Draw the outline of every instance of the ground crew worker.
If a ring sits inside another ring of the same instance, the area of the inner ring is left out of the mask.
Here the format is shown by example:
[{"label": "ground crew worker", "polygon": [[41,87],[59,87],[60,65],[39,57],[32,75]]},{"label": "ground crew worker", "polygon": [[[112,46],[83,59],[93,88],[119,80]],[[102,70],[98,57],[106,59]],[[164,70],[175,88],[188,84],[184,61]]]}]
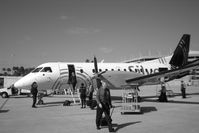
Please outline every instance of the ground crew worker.
[{"label": "ground crew worker", "polygon": [[182,79],[181,84],[181,88],[182,98],[186,98],[186,85]]},{"label": "ground crew worker", "polygon": [[167,98],[166,91],[165,83],[163,81],[161,84],[161,93],[159,97],[159,102],[168,102]]},{"label": "ground crew worker", "polygon": [[81,108],[85,108],[86,106],[86,86],[85,88],[84,83],[81,83],[80,90],[79,88],[81,102],[82,105]]},{"label": "ground crew worker", "polygon": [[115,131],[113,127],[112,129],[112,120],[110,114],[110,108],[112,107],[111,100],[110,92],[108,88],[107,87],[105,82],[101,81],[100,86],[97,92],[96,97],[97,104],[96,117],[96,127],[98,131],[100,128],[100,124],[103,112],[104,112],[106,120],[108,124],[109,132],[113,132]]},{"label": "ground crew worker", "polygon": [[38,86],[36,82],[33,82],[31,86],[31,92],[33,100],[32,108],[36,108],[35,103],[36,105],[37,99],[37,95],[38,91],[37,88]]}]

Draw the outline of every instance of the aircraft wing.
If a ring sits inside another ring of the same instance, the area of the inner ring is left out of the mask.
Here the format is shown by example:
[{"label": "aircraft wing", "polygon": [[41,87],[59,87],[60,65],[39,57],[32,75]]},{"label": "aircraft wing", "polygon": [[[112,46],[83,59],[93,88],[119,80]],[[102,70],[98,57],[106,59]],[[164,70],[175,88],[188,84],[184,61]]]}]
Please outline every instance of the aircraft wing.
[{"label": "aircraft wing", "polygon": [[[134,78],[142,76],[143,74],[136,73],[134,72],[118,71],[107,71],[98,77],[100,78],[100,79],[106,82],[110,89],[120,89],[123,87],[121,86],[127,85],[126,80],[127,80],[134,77]],[[133,85],[137,86],[137,83],[131,83],[131,85]]]},{"label": "aircraft wing", "polygon": [[146,75],[142,76],[129,79],[126,80],[126,83],[129,84],[133,84],[138,83],[139,87],[141,85],[148,84],[159,81],[160,83],[160,78],[164,77],[165,78],[165,82],[178,78],[180,78],[184,76],[189,74],[190,71],[199,67],[199,60],[197,60],[183,67],[176,69],[165,71],[149,75]]}]

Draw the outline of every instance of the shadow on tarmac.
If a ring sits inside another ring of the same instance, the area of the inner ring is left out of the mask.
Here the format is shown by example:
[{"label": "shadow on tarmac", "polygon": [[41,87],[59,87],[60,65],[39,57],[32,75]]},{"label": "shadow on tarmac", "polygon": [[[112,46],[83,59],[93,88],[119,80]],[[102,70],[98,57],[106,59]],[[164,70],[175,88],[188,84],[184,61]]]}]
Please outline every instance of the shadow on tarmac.
[{"label": "shadow on tarmac", "polygon": [[60,106],[62,105],[47,105],[43,104],[45,105],[37,106],[37,108],[42,108],[51,107]]},{"label": "shadow on tarmac", "polygon": [[9,112],[9,110],[0,110],[0,113],[5,113]]},{"label": "shadow on tarmac", "polygon": [[11,98],[15,99],[26,98],[32,98],[32,97],[25,95],[18,95],[16,96],[10,96],[9,98],[13,99]]},{"label": "shadow on tarmac", "polygon": [[147,113],[149,113],[153,111],[157,111],[156,107],[148,106],[144,107],[141,107],[141,110],[142,114]]},{"label": "shadow on tarmac", "polygon": [[199,93],[188,93],[185,95],[199,95]]},{"label": "shadow on tarmac", "polygon": [[[180,101],[168,100],[169,101],[164,103],[168,103],[181,104],[199,104],[199,102],[183,101]],[[144,99],[144,102],[158,102],[158,99]],[[184,99],[190,98],[191,97],[188,97]],[[160,101],[160,103],[161,103],[161,102]]]},{"label": "shadow on tarmac", "polygon": [[136,121],[138,122],[130,122],[117,125],[119,124],[113,124],[113,127],[117,126],[116,127],[115,132],[116,130],[116,132],[121,129],[134,124],[141,123],[141,121]]},{"label": "shadow on tarmac", "polygon": [[45,102],[44,105],[47,104],[63,104],[65,102],[63,101],[57,101],[55,102]]},{"label": "shadow on tarmac", "polygon": [[43,108],[50,107],[59,106],[63,106],[64,101],[58,101],[54,102],[46,102],[42,104],[37,104],[37,108]]},{"label": "shadow on tarmac", "polygon": [[9,98],[7,98],[0,107],[0,113],[6,113],[10,110],[2,110],[6,103],[8,102]]},{"label": "shadow on tarmac", "polygon": [[0,107],[0,109],[1,111],[7,102],[8,102],[9,98],[7,98]]},{"label": "shadow on tarmac", "polygon": [[195,102],[183,101],[168,101],[169,103],[182,104],[199,104],[199,102]]}]

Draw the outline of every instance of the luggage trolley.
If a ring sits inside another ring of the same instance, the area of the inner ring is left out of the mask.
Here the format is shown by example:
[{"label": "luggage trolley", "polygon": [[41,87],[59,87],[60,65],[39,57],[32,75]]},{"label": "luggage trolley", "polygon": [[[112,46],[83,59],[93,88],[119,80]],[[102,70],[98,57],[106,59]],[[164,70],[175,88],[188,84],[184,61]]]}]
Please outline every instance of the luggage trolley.
[{"label": "luggage trolley", "polygon": [[137,86],[133,85],[128,85],[126,86],[122,86],[123,90],[122,97],[122,101],[121,114],[139,114],[141,113],[141,109],[139,104],[138,103],[138,86],[136,85]]}]

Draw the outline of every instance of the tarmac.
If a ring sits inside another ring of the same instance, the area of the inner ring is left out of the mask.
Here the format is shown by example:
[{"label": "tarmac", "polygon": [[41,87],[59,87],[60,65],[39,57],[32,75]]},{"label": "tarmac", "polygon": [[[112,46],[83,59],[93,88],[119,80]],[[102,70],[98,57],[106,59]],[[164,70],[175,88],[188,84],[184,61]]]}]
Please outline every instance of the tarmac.
[{"label": "tarmac", "polygon": [[[147,86],[145,87],[140,87],[139,95],[145,98],[139,104],[141,107],[142,114],[129,114],[121,115],[121,105],[122,107],[121,97],[123,90],[111,90],[112,98],[112,102],[115,107],[112,117],[113,121],[113,126],[118,133],[199,133],[199,87],[188,86],[187,90],[187,94],[188,94],[186,99],[182,99],[179,86],[170,86],[174,93],[175,97],[168,97],[169,102],[165,103],[157,102],[157,98],[156,94],[158,89],[156,86]],[[32,98],[24,96],[13,96],[9,98],[5,99],[0,98],[0,133],[108,133],[108,128],[103,126],[100,130],[96,130],[95,122],[96,110],[92,110],[88,107],[84,109],[81,109],[79,104],[71,104],[71,106],[63,106],[63,102],[69,97],[65,95],[57,95],[53,96],[44,98],[45,104],[43,105],[38,105],[38,108],[31,108]]]}]

